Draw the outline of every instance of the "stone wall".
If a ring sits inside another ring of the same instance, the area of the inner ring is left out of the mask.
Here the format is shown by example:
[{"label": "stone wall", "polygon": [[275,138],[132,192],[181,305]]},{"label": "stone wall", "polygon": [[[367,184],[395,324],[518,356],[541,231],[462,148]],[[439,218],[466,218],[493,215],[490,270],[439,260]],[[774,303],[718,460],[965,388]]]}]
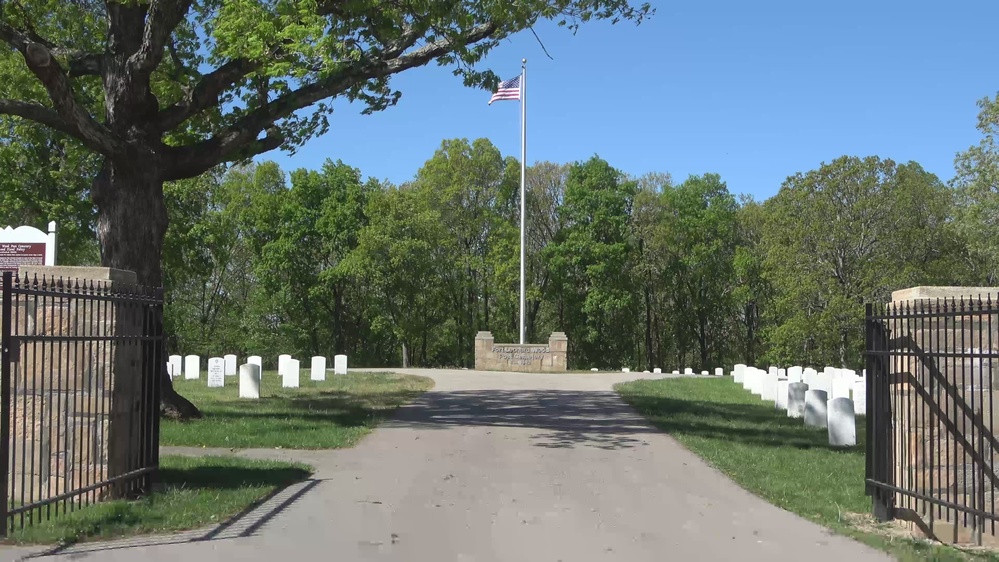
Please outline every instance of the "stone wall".
[{"label": "stone wall", "polygon": [[[11,439],[10,445],[11,497],[19,503],[29,503],[66,493],[128,471],[133,467],[125,452],[137,449],[140,425],[134,399],[136,374],[141,358],[140,346],[112,343],[108,337],[141,331],[141,317],[107,301],[70,296],[57,290],[44,296],[15,295],[12,335],[24,338],[13,348]],[[59,279],[85,279],[87,285],[107,289],[120,282],[135,283],[134,273],[105,268],[21,267],[21,278],[49,283]]]},{"label": "stone wall", "polygon": [[[993,400],[999,365],[995,359],[975,355],[999,352],[999,317],[969,308],[962,313],[933,316],[944,312],[942,299],[948,299],[948,310],[953,313],[952,298],[965,299],[999,295],[999,288],[918,287],[893,293],[893,305],[906,307],[904,314],[913,317],[889,322],[894,360],[890,367],[891,375],[890,399],[895,426],[894,467],[897,486],[931,497],[992,512],[997,510],[995,493],[999,480],[991,467],[999,467],[999,457],[989,441],[999,425],[999,400]],[[956,543],[978,543],[978,537],[970,516],[898,493],[895,498],[896,514],[914,532],[932,535],[942,541]],[[984,544],[999,544],[988,522],[981,538]]]},{"label": "stone wall", "polygon": [[487,370],[529,372],[567,372],[567,351],[568,339],[563,332],[552,332],[548,344],[511,344],[495,343],[491,332],[484,331],[477,334],[475,342],[475,369],[480,370]]}]

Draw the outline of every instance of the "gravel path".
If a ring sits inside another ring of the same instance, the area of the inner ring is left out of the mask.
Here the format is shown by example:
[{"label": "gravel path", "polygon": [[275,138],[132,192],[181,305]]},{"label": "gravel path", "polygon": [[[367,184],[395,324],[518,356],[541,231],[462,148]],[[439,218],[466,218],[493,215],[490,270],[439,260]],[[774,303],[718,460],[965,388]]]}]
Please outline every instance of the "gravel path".
[{"label": "gravel path", "polygon": [[6,548],[0,554],[10,560],[31,552],[49,559],[175,561],[244,560],[248,561],[303,560],[439,562],[553,562],[698,560],[863,562],[891,558],[777,508],[741,489],[667,436],[650,427],[611,392],[613,383],[648,376],[636,373],[545,375],[409,370],[435,378],[437,386],[352,449],[332,451],[163,449],[167,452],[238,454],[246,457],[299,460],[315,466],[314,478],[289,488],[253,512],[227,526],[163,537],[148,537],[113,543],[86,544],[55,552]]}]

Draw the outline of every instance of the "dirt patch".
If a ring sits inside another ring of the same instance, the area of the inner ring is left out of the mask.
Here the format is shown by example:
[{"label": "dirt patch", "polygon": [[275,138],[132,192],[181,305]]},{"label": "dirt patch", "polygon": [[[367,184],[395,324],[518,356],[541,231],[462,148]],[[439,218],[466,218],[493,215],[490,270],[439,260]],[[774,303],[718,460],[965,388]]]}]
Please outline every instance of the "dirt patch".
[{"label": "dirt patch", "polygon": [[888,522],[881,522],[868,513],[852,513],[848,512],[842,514],[842,519],[857,531],[881,537],[888,541],[899,540],[905,540],[928,545],[944,546],[970,554],[999,553],[999,549],[989,547],[964,544],[950,544],[928,538],[920,532],[911,530],[910,523],[901,519]]}]

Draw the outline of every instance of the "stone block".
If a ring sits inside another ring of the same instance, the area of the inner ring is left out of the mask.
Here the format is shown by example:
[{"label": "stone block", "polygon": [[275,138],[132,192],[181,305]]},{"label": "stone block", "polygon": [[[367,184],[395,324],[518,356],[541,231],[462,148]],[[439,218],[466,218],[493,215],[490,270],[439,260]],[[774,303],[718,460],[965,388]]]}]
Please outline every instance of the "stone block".
[{"label": "stone block", "polygon": [[496,344],[490,332],[479,332],[476,337],[475,352],[475,369],[480,370],[489,370],[535,372],[566,372],[567,368],[568,338],[561,332],[553,332],[547,344]]}]

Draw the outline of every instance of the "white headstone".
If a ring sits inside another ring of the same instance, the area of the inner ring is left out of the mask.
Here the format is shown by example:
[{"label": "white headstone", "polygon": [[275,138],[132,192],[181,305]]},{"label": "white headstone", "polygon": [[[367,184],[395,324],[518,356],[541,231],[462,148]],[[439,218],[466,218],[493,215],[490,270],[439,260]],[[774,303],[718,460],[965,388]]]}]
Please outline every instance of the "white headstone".
[{"label": "white headstone", "polygon": [[630,371],[630,369],[626,367],[624,367],[620,370],[625,373],[631,372]]},{"label": "white headstone", "polygon": [[715,376],[724,376],[724,369],[720,367],[717,367],[715,370]]},{"label": "white headstone", "polygon": [[811,389],[806,392],[804,417],[805,425],[810,427],[823,428],[827,427],[827,392],[823,390],[813,390]]},{"label": "white headstone", "polygon": [[185,379],[191,380],[200,378],[200,357],[197,355],[189,355],[185,357],[184,372]]},{"label": "white headstone", "polygon": [[779,368],[777,373],[779,378],[787,378],[787,369],[783,368]]},{"label": "white headstone", "polygon": [[787,375],[789,383],[802,382],[803,372],[803,368],[800,366],[793,366],[787,369]]},{"label": "white headstone", "polygon": [[247,364],[252,364],[258,366],[261,374],[262,374],[263,370],[262,364],[262,360],[261,356],[254,355],[247,358]]},{"label": "white headstone", "polygon": [[278,376],[284,376],[286,370],[288,366],[290,361],[292,360],[292,356],[288,354],[283,354],[278,357]]},{"label": "white headstone", "polygon": [[706,371],[702,371],[701,374],[702,376],[706,376],[709,375],[709,372],[705,370]]},{"label": "white headstone", "polygon": [[778,367],[774,366],[770,366],[768,369],[768,373],[776,376],[778,373]]},{"label": "white headstone", "polygon": [[286,369],[282,378],[282,386],[286,388],[299,388],[300,372],[300,361],[296,359],[291,359],[286,364]]},{"label": "white headstone", "polygon": [[598,372],[599,370],[600,369],[593,367],[595,368],[591,368],[591,371],[594,372]]},{"label": "white headstone", "polygon": [[852,380],[842,376],[833,379],[831,383],[831,390],[830,395],[833,400],[837,398],[850,398],[850,394],[852,385]]},{"label": "white headstone", "polygon": [[224,356],[225,376],[235,376],[237,373],[237,356],[233,354],[228,354]]},{"label": "white headstone", "polygon": [[828,395],[832,390],[832,385],[833,375],[828,372],[824,372],[818,373],[813,377],[813,382],[810,386],[810,389],[824,391]]},{"label": "white headstone", "polygon": [[661,374],[662,372],[661,368],[657,368],[659,367],[655,368],[654,367],[653,373],[656,374]]},{"label": "white headstone", "polygon": [[693,372],[692,368],[685,368],[684,370],[684,374],[687,375],[692,375],[693,373]]},{"label": "white headstone", "polygon": [[804,415],[808,385],[801,382],[788,384],[788,396],[787,401],[788,405],[787,412],[788,417],[799,418]]},{"label": "white headstone", "polygon": [[310,379],[314,381],[324,381],[326,377],[326,358],[323,356],[313,356],[311,360],[311,366]]},{"label": "white headstone", "polygon": [[341,354],[334,357],[334,373],[337,375],[347,375],[348,365],[347,356],[345,355]]},{"label": "white headstone", "polygon": [[261,378],[261,367],[257,364],[248,363],[239,366],[239,398],[259,399],[259,393]]},{"label": "white headstone", "polygon": [[738,383],[742,383],[744,379],[746,364],[735,364],[733,372],[733,378],[734,382]]},{"label": "white headstone", "polygon": [[830,401],[828,405],[828,434],[830,446],[841,447],[849,447],[857,445],[856,422],[853,402],[848,398],[839,397]]},{"label": "white headstone", "polygon": [[675,370],[673,371],[672,372],[673,375],[678,375],[680,374],[679,370]]},{"label": "white headstone", "polygon": [[813,368],[805,368],[803,371],[803,375],[802,382],[806,383],[806,384],[810,385],[814,384],[814,380],[816,375],[817,375],[817,371]]},{"label": "white headstone", "polygon": [[853,383],[852,396],[856,415],[866,415],[866,379],[858,377]]},{"label": "white headstone", "polygon": [[778,380],[777,387],[777,392],[775,406],[777,409],[788,410],[788,394],[789,380]]},{"label": "white headstone", "polygon": [[756,368],[747,366],[743,371],[743,375],[741,383],[744,389],[748,390],[752,392],[754,385],[754,379],[756,375]]},{"label": "white headstone", "polygon": [[763,381],[760,396],[762,400],[775,402],[777,399],[778,384],[779,380],[777,375],[769,372],[763,375]]},{"label": "white headstone", "polygon": [[172,377],[180,377],[183,373],[183,357],[179,355],[172,355],[169,357],[169,361],[172,366]]},{"label": "white headstone", "polygon": [[753,394],[759,396],[762,394],[762,387],[764,382],[764,378],[767,374],[766,372],[759,369],[753,368],[751,375],[747,375],[748,384],[746,388]]},{"label": "white headstone", "polygon": [[213,357],[208,359],[208,387],[216,388],[217,387],[224,387],[225,381],[225,362],[224,358],[218,357]]}]

